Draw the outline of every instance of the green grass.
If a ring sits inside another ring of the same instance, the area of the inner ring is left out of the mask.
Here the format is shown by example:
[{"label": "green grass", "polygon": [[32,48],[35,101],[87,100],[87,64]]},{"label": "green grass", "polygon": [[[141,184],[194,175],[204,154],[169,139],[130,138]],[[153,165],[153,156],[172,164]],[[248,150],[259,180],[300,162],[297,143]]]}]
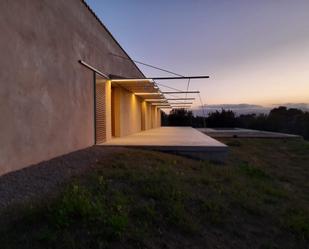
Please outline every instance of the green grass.
[{"label": "green grass", "polygon": [[225,165],[215,165],[209,162],[198,161],[174,155],[150,151],[132,150],[112,155],[97,163],[96,167],[66,184],[56,197],[25,204],[8,212],[12,220],[0,228],[0,248],[190,248],[307,248],[309,241],[309,149],[308,142],[298,139],[285,140],[259,139],[233,139],[221,140],[230,145],[230,155]]}]

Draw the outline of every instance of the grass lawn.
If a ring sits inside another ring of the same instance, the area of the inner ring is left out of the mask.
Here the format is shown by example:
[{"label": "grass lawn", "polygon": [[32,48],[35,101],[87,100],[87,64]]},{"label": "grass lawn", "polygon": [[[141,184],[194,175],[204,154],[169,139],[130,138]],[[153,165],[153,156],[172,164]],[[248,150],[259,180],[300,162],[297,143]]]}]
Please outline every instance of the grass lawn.
[{"label": "grass lawn", "polygon": [[230,154],[226,164],[215,164],[163,153],[138,150],[130,150],[109,156],[103,161],[98,161],[95,167],[66,185],[56,197],[25,204],[8,211],[10,220],[5,226],[0,227],[0,248],[238,248],[287,248],[291,249],[308,248],[309,240],[309,143],[299,139],[231,139],[220,140],[230,146]]}]

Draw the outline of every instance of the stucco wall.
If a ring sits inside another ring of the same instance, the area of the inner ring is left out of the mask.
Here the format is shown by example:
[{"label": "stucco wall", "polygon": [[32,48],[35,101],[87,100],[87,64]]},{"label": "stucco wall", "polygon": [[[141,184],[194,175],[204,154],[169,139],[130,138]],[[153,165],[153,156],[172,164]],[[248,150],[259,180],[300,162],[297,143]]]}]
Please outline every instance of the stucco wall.
[{"label": "stucco wall", "polygon": [[151,106],[151,128],[156,128],[157,126],[157,111],[155,106]]},{"label": "stucco wall", "polygon": [[151,106],[151,128],[157,128],[161,126],[161,113],[160,109],[155,106]]},{"label": "stucco wall", "polygon": [[[14,1],[2,0],[0,4],[0,50],[1,54],[0,71],[0,174],[19,169],[26,166],[83,148],[90,146],[94,143],[93,94],[93,73],[79,64],[78,60],[82,59],[105,73],[134,78],[143,76],[131,61],[111,56],[109,52],[125,56],[127,56],[81,1],[77,0],[36,0]],[[141,127],[133,127],[130,132],[137,131]]]},{"label": "stucco wall", "polygon": [[116,129],[115,136],[119,137],[129,135],[136,132],[140,132],[142,129],[142,101],[139,97],[128,91],[123,89],[124,88],[114,87],[115,95],[115,100],[114,104]]},{"label": "stucco wall", "polygon": [[142,130],[152,129],[150,128],[152,128],[151,121],[151,104],[149,102],[143,101],[142,104]]},{"label": "stucco wall", "polygon": [[105,83],[105,90],[106,94],[105,99],[106,100],[105,104],[106,110],[105,109],[106,117],[106,139],[107,141],[111,139],[112,137],[112,130],[111,115],[111,81],[107,80]]},{"label": "stucco wall", "polygon": [[159,109],[157,109],[157,127],[161,127],[161,110]]}]

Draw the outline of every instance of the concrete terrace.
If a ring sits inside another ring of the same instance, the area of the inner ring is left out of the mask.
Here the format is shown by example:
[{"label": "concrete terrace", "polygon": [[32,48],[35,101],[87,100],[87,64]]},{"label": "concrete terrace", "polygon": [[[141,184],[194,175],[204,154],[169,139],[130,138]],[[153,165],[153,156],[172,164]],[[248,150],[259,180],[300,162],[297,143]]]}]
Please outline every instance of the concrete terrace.
[{"label": "concrete terrace", "polygon": [[302,136],[289,134],[282,133],[265,131],[248,129],[238,128],[200,128],[199,131],[204,133],[215,138],[229,138],[233,137],[248,138],[279,138],[277,139],[284,138],[299,138]]},{"label": "concrete terrace", "polygon": [[161,151],[172,152],[188,156],[195,158],[215,160],[221,161],[225,159],[229,148],[224,144],[212,138],[197,130],[190,127],[162,127],[144,131],[127,136],[113,139],[107,142],[100,144],[102,146],[119,146],[141,148],[151,149]]}]

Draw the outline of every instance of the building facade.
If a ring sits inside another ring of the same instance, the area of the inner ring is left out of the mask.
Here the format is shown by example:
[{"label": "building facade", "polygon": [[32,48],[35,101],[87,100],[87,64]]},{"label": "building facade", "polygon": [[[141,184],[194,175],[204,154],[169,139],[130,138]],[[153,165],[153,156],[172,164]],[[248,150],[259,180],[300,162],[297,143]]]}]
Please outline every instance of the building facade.
[{"label": "building facade", "polygon": [[[39,0],[11,1],[5,0],[0,2],[0,49],[2,58],[0,64],[0,174],[20,169],[30,165],[97,144],[113,138],[127,135],[160,126],[160,109],[146,101],[145,96],[150,96],[149,92],[157,91],[147,80],[140,86],[132,81],[117,81],[117,79],[141,79],[145,77],[130,58],[100,21],[84,2],[80,0]],[[79,61],[87,62],[92,67],[87,67]],[[105,78],[95,71],[104,72]],[[139,94],[146,91],[148,95]]]}]

